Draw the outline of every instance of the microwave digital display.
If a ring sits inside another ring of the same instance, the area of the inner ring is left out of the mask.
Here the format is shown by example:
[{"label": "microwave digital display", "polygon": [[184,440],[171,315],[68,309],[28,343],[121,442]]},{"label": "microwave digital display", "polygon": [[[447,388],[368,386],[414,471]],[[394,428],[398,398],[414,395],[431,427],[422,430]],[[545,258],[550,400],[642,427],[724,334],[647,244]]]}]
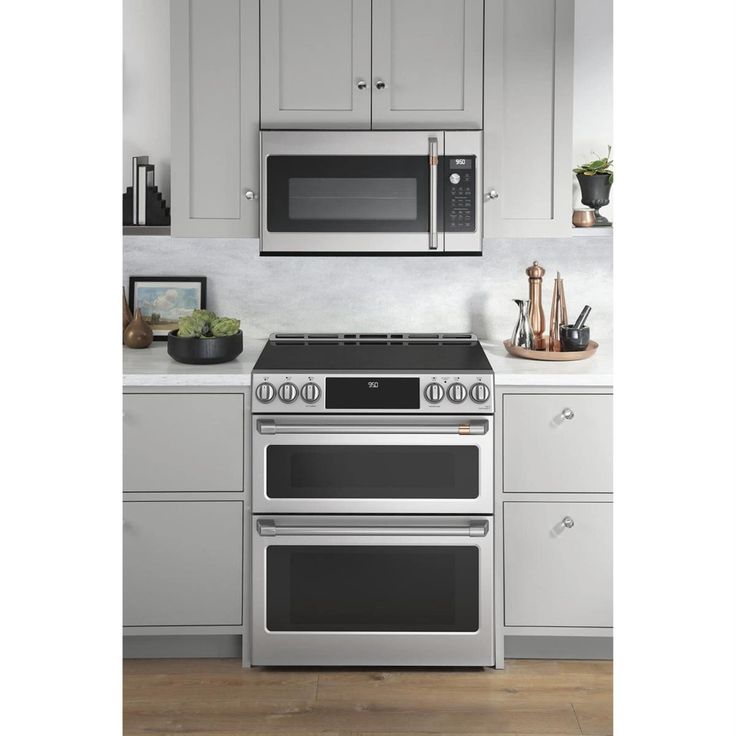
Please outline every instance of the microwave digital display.
[{"label": "microwave digital display", "polygon": [[418,378],[376,377],[346,378],[338,377],[326,377],[325,403],[326,409],[420,409],[420,382]]}]

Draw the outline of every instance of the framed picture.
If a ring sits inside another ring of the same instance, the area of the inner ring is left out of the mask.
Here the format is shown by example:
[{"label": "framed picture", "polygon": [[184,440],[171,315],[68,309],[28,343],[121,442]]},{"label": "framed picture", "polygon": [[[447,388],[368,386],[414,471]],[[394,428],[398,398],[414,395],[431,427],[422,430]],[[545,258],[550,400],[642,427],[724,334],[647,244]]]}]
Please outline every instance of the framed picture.
[{"label": "framed picture", "polygon": [[129,304],[132,313],[139,307],[144,319],[152,329],[155,340],[166,340],[169,331],[177,329],[179,317],[191,314],[193,309],[206,309],[206,277],[177,277],[131,276],[129,282]]}]

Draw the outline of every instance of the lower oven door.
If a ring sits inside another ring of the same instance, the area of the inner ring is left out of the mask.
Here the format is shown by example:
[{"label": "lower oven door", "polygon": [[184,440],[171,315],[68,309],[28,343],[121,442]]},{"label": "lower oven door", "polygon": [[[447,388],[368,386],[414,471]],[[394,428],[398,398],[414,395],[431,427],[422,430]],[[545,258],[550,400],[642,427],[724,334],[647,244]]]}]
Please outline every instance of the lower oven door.
[{"label": "lower oven door", "polygon": [[253,509],[254,513],[441,514],[491,514],[493,509],[493,441],[492,416],[342,416],[288,416],[254,417],[252,437]]},{"label": "lower oven door", "polygon": [[255,665],[489,666],[494,664],[493,621],[493,517],[257,516],[253,518],[252,631],[252,660]]}]

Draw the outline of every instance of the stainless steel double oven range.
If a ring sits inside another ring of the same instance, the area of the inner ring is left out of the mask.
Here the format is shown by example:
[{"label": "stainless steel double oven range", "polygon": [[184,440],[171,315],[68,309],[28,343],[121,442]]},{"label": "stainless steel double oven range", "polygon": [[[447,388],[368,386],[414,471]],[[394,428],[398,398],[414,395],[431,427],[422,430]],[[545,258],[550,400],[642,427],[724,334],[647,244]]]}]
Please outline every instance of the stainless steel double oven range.
[{"label": "stainless steel double oven range", "polygon": [[271,335],[253,370],[252,431],[252,660],[254,665],[404,665],[489,666],[494,664],[493,615],[493,372],[483,350],[474,335]]}]

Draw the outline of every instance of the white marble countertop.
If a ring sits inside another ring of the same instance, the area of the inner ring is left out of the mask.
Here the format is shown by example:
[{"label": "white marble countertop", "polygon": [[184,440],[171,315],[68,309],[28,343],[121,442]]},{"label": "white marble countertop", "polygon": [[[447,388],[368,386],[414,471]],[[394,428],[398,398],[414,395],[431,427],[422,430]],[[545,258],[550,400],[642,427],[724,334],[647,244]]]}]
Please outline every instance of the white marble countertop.
[{"label": "white marble countertop", "polygon": [[[235,361],[208,366],[189,365],[175,362],[167,353],[165,342],[154,342],[150,348],[137,350],[123,347],[123,387],[191,386],[250,386],[252,369],[264,343],[262,339],[244,338],[244,351]],[[483,342],[483,346],[495,373],[496,386],[577,386],[600,387],[613,385],[613,363],[612,350],[609,344],[603,344],[592,358],[580,361],[562,362],[537,361],[520,359],[509,355],[503,345]]]}]

